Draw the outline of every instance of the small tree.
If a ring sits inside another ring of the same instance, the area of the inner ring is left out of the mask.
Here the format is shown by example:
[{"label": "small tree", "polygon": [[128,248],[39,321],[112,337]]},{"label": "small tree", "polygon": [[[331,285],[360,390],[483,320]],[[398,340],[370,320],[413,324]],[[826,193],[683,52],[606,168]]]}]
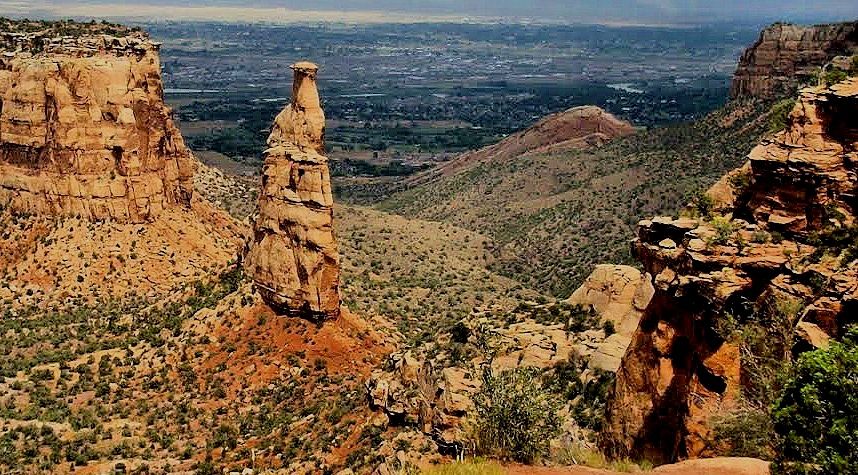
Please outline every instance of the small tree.
[{"label": "small tree", "polygon": [[853,326],[842,343],[833,342],[829,348],[801,354],[782,394],[773,407],[774,429],[780,435],[776,460],[772,467],[774,474],[858,474],[858,404],[858,327]]},{"label": "small tree", "polygon": [[475,409],[475,431],[474,435],[480,451],[485,454],[513,460],[523,463],[532,463],[547,453],[550,440],[559,434],[560,426],[560,419],[557,413],[559,405],[549,391],[542,387],[537,369],[520,368],[504,371],[497,375],[487,366],[484,371],[482,388],[474,399]]}]

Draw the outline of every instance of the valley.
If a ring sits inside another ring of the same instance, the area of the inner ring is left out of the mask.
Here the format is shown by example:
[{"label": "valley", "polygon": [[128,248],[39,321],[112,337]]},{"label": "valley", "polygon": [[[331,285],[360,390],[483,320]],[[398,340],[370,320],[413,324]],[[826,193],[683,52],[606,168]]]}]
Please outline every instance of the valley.
[{"label": "valley", "polygon": [[[846,473],[856,465],[847,440],[855,434],[856,305],[858,298],[856,211],[858,24],[767,28],[761,35],[742,26],[694,29],[504,25],[253,26],[204,22],[146,24],[142,29],[112,24],[2,20],[0,86],[0,471],[15,473],[238,473],[376,475],[431,473],[662,473],[691,474]],[[772,64],[814,72],[765,81]]]}]

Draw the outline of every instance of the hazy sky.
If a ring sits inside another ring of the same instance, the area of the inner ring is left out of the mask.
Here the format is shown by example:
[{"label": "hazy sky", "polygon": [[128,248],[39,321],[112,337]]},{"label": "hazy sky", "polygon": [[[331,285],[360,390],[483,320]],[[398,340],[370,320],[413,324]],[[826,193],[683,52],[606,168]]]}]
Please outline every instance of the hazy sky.
[{"label": "hazy sky", "polygon": [[302,12],[310,22],[328,18],[334,21],[346,19],[384,21],[479,17],[518,19],[532,19],[564,22],[653,24],[668,23],[703,23],[717,21],[826,21],[858,19],[858,0],[358,0],[258,0],[251,2],[231,0],[0,0],[0,14],[42,16],[92,16],[174,18],[257,20],[300,20]]}]

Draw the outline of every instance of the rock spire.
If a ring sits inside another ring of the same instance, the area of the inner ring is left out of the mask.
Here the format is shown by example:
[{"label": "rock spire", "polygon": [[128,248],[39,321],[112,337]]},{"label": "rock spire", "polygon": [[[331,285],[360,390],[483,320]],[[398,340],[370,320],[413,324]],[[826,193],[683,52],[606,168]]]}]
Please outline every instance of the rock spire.
[{"label": "rock spire", "polygon": [[340,269],[339,256],[333,226],[333,200],[327,158],[323,155],[325,122],[316,85],[317,65],[306,62],[293,64],[294,80],[292,102],[276,117],[268,142],[263,170],[262,183],[253,235],[245,261],[248,272],[266,302],[279,313],[316,320],[337,319],[340,311],[339,281]]}]

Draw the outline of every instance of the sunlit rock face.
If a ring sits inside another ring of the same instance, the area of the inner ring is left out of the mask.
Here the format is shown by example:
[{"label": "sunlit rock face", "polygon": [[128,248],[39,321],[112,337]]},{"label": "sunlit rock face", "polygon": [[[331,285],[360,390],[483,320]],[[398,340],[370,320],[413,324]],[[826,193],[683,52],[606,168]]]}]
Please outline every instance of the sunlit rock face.
[{"label": "sunlit rock face", "polygon": [[793,95],[800,86],[813,83],[820,68],[837,56],[844,55],[848,56],[858,53],[858,22],[810,26],[805,26],[777,23],[764,30],[757,42],[743,54],[733,80],[731,91],[731,98],[751,98],[770,99]]},{"label": "sunlit rock face", "polygon": [[[822,249],[825,240],[813,237],[832,229],[844,231],[857,223],[858,198],[858,129],[854,119],[858,113],[858,78],[851,78],[838,84],[802,89],[784,131],[762,140],[749,154],[747,163],[714,186],[709,195],[715,198],[719,220],[663,217],[641,221],[632,251],[656,290],[646,308],[620,364],[613,396],[608,405],[602,446],[613,457],[644,458],[659,462],[716,455],[725,451],[713,435],[714,419],[738,407],[741,391],[753,374],[743,364],[737,340],[730,335],[730,326],[756,319],[786,318],[788,336],[782,344],[768,334],[770,348],[783,357],[826,345],[830,338],[839,338],[858,313],[858,259],[852,253]],[[787,304],[794,305],[795,313],[784,313],[776,307]]]},{"label": "sunlit rock face", "polygon": [[333,319],[339,317],[340,307],[339,285],[340,265],[333,224],[333,200],[327,158],[323,155],[325,122],[315,81],[318,67],[311,63],[301,62],[292,66],[295,75],[292,101],[276,118],[268,143],[264,166],[258,212],[254,224],[254,232],[245,261],[246,267],[265,301],[279,313],[317,320]]},{"label": "sunlit rock face", "polygon": [[86,34],[75,37],[54,37],[49,31],[31,34],[2,33],[0,65],[0,204],[19,212],[134,222],[152,221],[164,209],[178,205],[189,205],[193,189],[194,162],[164,103],[158,46],[141,32],[119,37],[103,34]]}]

